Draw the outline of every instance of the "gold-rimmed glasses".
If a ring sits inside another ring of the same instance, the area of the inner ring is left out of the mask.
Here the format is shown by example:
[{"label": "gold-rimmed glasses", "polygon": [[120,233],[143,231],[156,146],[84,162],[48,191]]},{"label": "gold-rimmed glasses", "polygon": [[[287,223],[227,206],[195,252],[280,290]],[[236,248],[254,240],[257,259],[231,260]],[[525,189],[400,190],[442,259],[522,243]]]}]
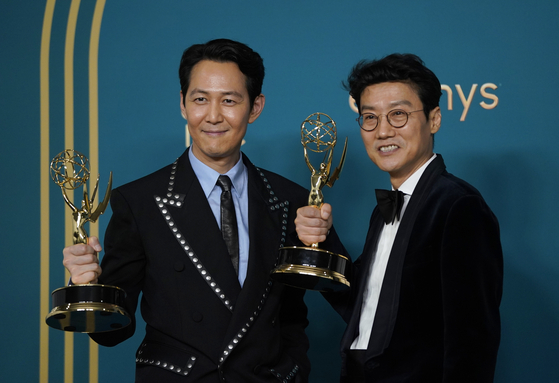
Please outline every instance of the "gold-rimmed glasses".
[{"label": "gold-rimmed glasses", "polygon": [[360,114],[358,118],[356,119],[360,127],[364,130],[368,132],[373,131],[378,126],[379,122],[381,116],[386,116],[387,120],[391,126],[395,128],[399,128],[403,127],[407,123],[409,115],[416,112],[423,111],[423,109],[407,112],[401,109],[394,109],[385,114],[377,115],[373,113],[366,113]]}]

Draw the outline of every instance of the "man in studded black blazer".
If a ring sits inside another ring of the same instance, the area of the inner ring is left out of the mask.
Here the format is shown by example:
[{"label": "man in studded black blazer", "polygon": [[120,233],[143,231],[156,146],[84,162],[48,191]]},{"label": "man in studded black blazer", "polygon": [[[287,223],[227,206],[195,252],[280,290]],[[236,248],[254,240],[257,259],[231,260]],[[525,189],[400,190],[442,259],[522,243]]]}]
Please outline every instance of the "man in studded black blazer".
[{"label": "man in studded black blazer", "polygon": [[[362,61],[354,67],[347,84],[360,112],[358,120],[368,155],[379,168],[389,174],[393,192],[377,192],[378,205],[373,211],[363,253],[355,263],[350,295],[326,295],[348,324],[341,345],[342,367],[341,382],[394,383],[412,382],[417,383],[487,383],[493,380],[500,335],[499,307],[502,291],[503,266],[498,222],[480,194],[474,187],[447,172],[441,155],[433,153],[434,135],[442,125],[439,104],[441,87],[438,79],[417,56],[394,54],[380,60]],[[301,208],[296,221],[299,237],[305,244],[325,240],[331,221],[331,206],[326,205],[322,210]]]},{"label": "man in studded black blazer", "polygon": [[[308,340],[305,334],[307,308],[303,300],[304,291],[272,282],[269,272],[275,267],[279,248],[293,239],[295,210],[307,203],[308,191],[277,174],[256,168],[239,149],[248,125],[256,120],[264,107],[265,99],[261,92],[264,69],[260,56],[245,45],[231,40],[220,39],[193,46],[184,52],[179,71],[181,82],[181,110],[187,121],[193,144],[174,163],[152,174],[113,190],[111,201],[113,214],[105,235],[105,254],[100,268],[94,252],[101,250],[98,239],[91,237],[89,245],[76,245],[64,249],[65,265],[71,273],[73,283],[96,282],[120,287],[127,292],[126,311],[135,313],[140,292],[142,292],[141,311],[146,324],[146,335],[137,352],[136,382],[307,382],[310,368],[307,356]],[[234,266],[220,229],[219,214],[219,187],[215,183],[220,175],[227,175],[232,182],[239,236],[239,266]],[[135,320],[122,330],[90,335],[101,345],[113,346],[130,337],[135,331]]]}]

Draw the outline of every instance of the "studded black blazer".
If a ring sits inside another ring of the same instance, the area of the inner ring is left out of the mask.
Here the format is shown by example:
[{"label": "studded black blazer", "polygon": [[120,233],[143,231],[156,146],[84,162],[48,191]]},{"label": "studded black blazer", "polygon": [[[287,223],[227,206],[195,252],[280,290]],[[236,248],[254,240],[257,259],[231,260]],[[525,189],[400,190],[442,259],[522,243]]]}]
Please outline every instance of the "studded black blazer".
[{"label": "studded black blazer", "polygon": [[[258,169],[243,155],[248,170],[250,247],[248,273],[242,290],[230,260],[220,231],[185,151],[176,162],[152,174],[113,190],[111,201],[113,214],[105,234],[105,246],[100,283],[118,286],[127,292],[126,310],[134,314],[141,293],[141,314],[146,323],[146,335],[136,354],[136,382],[216,382],[226,380],[232,382],[307,382],[310,368],[307,356],[308,340],[305,334],[307,308],[303,300],[304,290],[287,287],[270,279],[270,272],[276,264],[279,246],[290,245],[297,208],[307,204],[308,190],[274,173]],[[135,332],[134,320],[127,328],[107,333],[90,335],[97,343],[110,346],[120,343]],[[338,241],[337,236],[331,233],[329,241]]]}]

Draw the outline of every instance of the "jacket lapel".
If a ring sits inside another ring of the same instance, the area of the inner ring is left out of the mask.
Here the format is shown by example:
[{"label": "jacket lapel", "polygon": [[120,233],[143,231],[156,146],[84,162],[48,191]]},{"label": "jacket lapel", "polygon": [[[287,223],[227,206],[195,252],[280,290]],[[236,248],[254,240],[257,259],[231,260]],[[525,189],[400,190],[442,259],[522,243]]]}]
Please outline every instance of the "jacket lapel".
[{"label": "jacket lapel", "polygon": [[362,254],[359,261],[361,264],[359,268],[359,274],[356,280],[356,285],[351,287],[357,289],[355,293],[352,291],[354,306],[354,313],[349,322],[341,342],[342,350],[348,350],[358,334],[360,315],[363,302],[364,292],[368,282],[369,271],[375,258],[377,246],[384,222],[379,210],[376,206],[371,215],[368,232]]},{"label": "jacket lapel", "polygon": [[281,238],[286,236],[287,221],[282,225],[283,215],[287,215],[289,204],[284,201],[274,201],[273,186],[268,184],[265,177],[244,155],[243,157],[248,170],[249,202],[249,232],[250,242],[248,270],[244,285],[239,295],[227,333],[223,354],[220,360],[222,364],[236,346],[251,329],[253,323],[264,308],[273,284],[269,274],[277,260],[278,252],[281,242]]},{"label": "jacket lapel", "polygon": [[[429,164],[419,181],[410,200],[394,241],[383,282],[381,293],[367,351],[367,359],[380,355],[389,344],[392,336],[397,317],[403,266],[410,237],[419,212],[425,201],[425,197],[429,192],[434,181],[445,169],[442,156],[438,156]],[[374,243],[378,242],[379,229]],[[367,279],[368,275],[364,275],[363,279]]]},{"label": "jacket lapel", "polygon": [[235,271],[230,261],[225,243],[222,239],[221,232],[188,158],[187,150],[172,166],[167,195],[158,197],[171,199],[179,196],[182,201],[180,204],[174,203],[165,203],[165,214],[161,207],[163,217],[167,220],[170,229],[185,255],[194,265],[198,271],[199,275],[230,310],[234,308],[239,293],[241,289]]},{"label": "jacket lapel", "polygon": [[281,242],[281,221],[282,209],[276,209],[273,204],[269,202],[271,189],[268,189],[259,172],[247,159],[249,191],[249,231],[250,243],[248,269],[247,276],[241,296],[243,300],[252,304],[256,302],[260,293],[266,286],[270,279],[269,275],[277,259],[278,252]]},{"label": "jacket lapel", "polygon": [[249,227],[250,244],[248,270],[243,289],[241,289],[237,276],[230,261],[225,243],[222,239],[220,230],[201,187],[190,164],[187,150],[171,167],[169,182],[165,196],[155,196],[155,200],[172,233],[185,254],[196,267],[200,276],[223,302],[232,314],[219,363],[221,365],[250,329],[265,304],[272,287],[270,272],[276,262],[281,239],[286,237],[288,202],[278,200],[264,175],[243,154],[243,158],[248,171]]}]

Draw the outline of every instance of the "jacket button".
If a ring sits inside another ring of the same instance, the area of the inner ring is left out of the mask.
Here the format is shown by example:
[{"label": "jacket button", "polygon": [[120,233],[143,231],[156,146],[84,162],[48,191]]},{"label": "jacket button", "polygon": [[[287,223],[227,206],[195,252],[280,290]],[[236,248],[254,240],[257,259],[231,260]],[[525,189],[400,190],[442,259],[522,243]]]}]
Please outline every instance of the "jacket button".
[{"label": "jacket button", "polygon": [[176,262],[174,265],[174,267],[175,271],[180,272],[184,270],[184,266],[185,267],[183,262]]},{"label": "jacket button", "polygon": [[203,317],[202,313],[198,312],[193,312],[191,317],[194,322],[201,322],[203,318]]}]

